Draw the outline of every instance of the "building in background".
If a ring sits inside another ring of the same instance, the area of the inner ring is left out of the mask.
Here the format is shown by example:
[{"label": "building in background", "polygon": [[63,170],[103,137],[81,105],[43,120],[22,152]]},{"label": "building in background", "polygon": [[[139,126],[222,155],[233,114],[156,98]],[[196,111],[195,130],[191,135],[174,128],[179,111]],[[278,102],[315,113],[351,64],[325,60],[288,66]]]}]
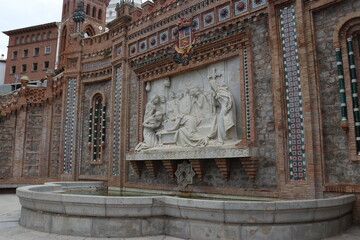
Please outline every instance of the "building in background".
[{"label": "building in background", "polygon": [[112,21],[116,18],[116,4],[119,3],[119,0],[111,0],[108,7],[107,6],[106,15],[106,23],[108,23]]},{"label": "building in background", "polygon": [[4,84],[5,71],[6,65],[6,60],[4,56],[4,54],[2,54],[0,58],[0,85]]},{"label": "building in background", "polygon": [[55,22],[18,29],[6,31],[4,33],[9,36],[8,52],[7,56],[8,56],[6,67],[4,84],[16,83],[22,75],[26,75],[33,80],[39,80],[45,77],[45,73],[48,68],[52,69],[56,68],[57,54],[59,23]]}]

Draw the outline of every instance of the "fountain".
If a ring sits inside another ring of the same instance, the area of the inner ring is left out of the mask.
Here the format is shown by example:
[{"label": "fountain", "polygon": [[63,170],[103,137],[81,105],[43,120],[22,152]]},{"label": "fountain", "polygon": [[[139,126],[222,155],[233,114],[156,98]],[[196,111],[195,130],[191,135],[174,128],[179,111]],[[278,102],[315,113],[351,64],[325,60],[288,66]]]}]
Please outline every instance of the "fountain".
[{"label": "fountain", "polygon": [[332,236],[348,228],[351,223],[351,212],[355,196],[349,195],[331,198],[307,200],[299,200],[255,199],[256,201],[228,199],[194,199],[163,195],[159,194],[150,196],[126,197],[80,195],[74,194],[61,194],[68,190],[103,187],[103,182],[55,182],[41,185],[21,187],[16,190],[22,206],[20,222],[22,226],[36,230],[58,234],[82,236],[87,237],[139,237],[159,235],[165,235],[189,239],[252,239],[305,239],[317,239]]}]

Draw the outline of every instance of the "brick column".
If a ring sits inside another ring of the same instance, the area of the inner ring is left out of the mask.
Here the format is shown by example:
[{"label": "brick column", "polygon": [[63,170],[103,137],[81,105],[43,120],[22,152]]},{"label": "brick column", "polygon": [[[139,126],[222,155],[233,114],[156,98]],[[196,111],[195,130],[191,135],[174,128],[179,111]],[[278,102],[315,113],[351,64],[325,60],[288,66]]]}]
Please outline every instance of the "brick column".
[{"label": "brick column", "polygon": [[26,118],[27,113],[26,109],[22,109],[24,110],[19,110],[17,116],[16,120],[15,133],[15,145],[14,158],[14,162],[13,177],[16,179],[21,178],[22,174],[22,170],[24,154],[24,150],[25,146],[24,147],[25,139]]}]

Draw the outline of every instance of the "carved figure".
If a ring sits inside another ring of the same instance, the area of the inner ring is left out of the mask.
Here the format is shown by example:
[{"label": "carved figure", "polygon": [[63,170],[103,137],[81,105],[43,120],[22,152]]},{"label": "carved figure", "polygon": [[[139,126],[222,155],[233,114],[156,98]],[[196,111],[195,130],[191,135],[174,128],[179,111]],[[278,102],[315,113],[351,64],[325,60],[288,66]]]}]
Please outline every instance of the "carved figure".
[{"label": "carved figure", "polygon": [[218,77],[214,68],[214,74],[209,77],[211,87],[213,91],[214,104],[213,106],[217,113],[212,125],[210,134],[208,136],[209,138],[213,138],[217,137],[218,143],[223,144],[227,136],[227,131],[231,129],[235,125],[233,117],[236,115],[232,112],[235,110],[234,103],[232,95],[227,86],[223,85],[219,85],[216,81],[216,77]]},{"label": "carved figure", "polygon": [[166,109],[166,97],[164,95],[160,95],[159,98],[160,102],[159,103],[159,111],[161,111],[165,114],[167,110]]},{"label": "carved figure", "polygon": [[145,119],[143,123],[143,133],[144,141],[140,143],[135,147],[135,151],[139,151],[147,149],[152,148],[158,145],[158,139],[156,133],[156,131],[161,125],[163,117],[163,113],[159,111],[157,111],[152,115]]},{"label": "carved figure", "polygon": [[199,123],[198,119],[196,117],[189,115],[185,115],[178,117],[176,120],[176,124],[173,128],[168,130],[169,131],[176,131],[175,138],[177,147],[178,146],[186,147],[193,146],[191,147],[202,146],[206,146],[208,143],[208,138],[199,134],[197,130],[197,127]]},{"label": "carved figure", "polygon": [[147,104],[144,116],[143,131],[144,141],[136,146],[135,150],[138,151],[149,149],[155,147],[175,146],[184,147],[197,147],[209,145],[209,140],[213,139],[212,144],[223,144],[228,139],[237,139],[235,125],[236,109],[232,94],[226,85],[219,84],[215,79],[222,75],[216,74],[216,69],[213,69],[213,73],[208,76],[211,92],[204,92],[198,87],[179,89],[177,93],[170,91],[167,99],[162,95],[154,95]]},{"label": "carved figure", "polygon": [[191,97],[191,115],[203,118],[208,117],[210,113],[209,110],[209,104],[207,99],[203,92],[202,93],[198,87],[194,87],[196,88],[191,89],[190,93]]},{"label": "carved figure", "polygon": [[180,113],[182,114],[189,115],[191,110],[191,103],[190,90],[188,89],[186,89],[183,94],[183,98],[181,99],[179,109],[180,107]]},{"label": "carved figure", "polygon": [[154,114],[155,114],[156,111],[160,109],[158,108],[161,106],[158,106],[160,102],[160,97],[157,95],[155,95],[147,104],[145,109],[144,120],[148,118]]},{"label": "carved figure", "polygon": [[166,110],[167,117],[170,119],[175,117],[179,114],[178,109],[176,102],[175,94],[174,92],[170,92],[169,95],[169,100],[167,101]]}]

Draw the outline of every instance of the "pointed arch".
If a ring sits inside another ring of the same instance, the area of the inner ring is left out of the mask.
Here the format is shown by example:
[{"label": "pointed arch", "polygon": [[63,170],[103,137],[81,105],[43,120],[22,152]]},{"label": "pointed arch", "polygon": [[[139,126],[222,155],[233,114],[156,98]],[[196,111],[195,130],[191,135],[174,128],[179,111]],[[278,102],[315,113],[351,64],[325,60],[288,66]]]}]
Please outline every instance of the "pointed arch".
[{"label": "pointed arch", "polygon": [[86,36],[90,37],[95,35],[96,33],[93,27],[91,26],[93,25],[87,25],[84,29],[84,34],[85,32]]}]

